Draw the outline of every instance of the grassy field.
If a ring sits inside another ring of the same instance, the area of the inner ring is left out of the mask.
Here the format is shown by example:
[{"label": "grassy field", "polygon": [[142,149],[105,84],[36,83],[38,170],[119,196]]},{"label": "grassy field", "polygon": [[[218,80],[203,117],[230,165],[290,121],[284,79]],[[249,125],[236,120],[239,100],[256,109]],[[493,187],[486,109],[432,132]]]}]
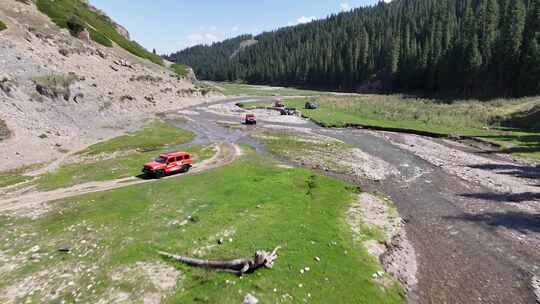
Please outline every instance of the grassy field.
[{"label": "grassy field", "polygon": [[[163,149],[161,150],[146,152],[133,152],[125,156],[96,161],[86,161],[63,166],[54,172],[45,174],[36,181],[38,190],[52,190],[67,187],[92,181],[104,181],[140,175],[143,164],[152,160],[157,157],[160,153],[169,151],[171,149]],[[192,153],[194,162],[196,163],[214,156],[214,149],[210,146],[205,146],[195,145],[181,149],[187,152]]]},{"label": "grassy field", "polygon": [[327,93],[323,92],[290,88],[273,87],[265,86],[258,86],[232,83],[220,82],[218,83],[208,82],[212,85],[221,89],[225,95],[230,96],[312,96],[327,95]]},{"label": "grassy field", "polygon": [[62,28],[67,28],[67,22],[71,16],[76,16],[85,23],[89,25],[87,27],[93,40],[106,46],[113,46],[109,41],[113,41],[118,45],[133,54],[140,57],[161,65],[163,64],[161,57],[150,52],[135,42],[127,39],[118,33],[115,28],[112,20],[106,16],[89,8],[89,5],[80,0],[37,0],[36,4],[39,10],[50,17],[52,21]]},{"label": "grassy field", "polygon": [[[62,166],[56,171],[42,175],[36,182],[37,188],[41,190],[50,190],[67,187],[86,182],[111,180],[126,177],[139,175],[143,164],[153,159],[161,153],[173,149],[167,146],[187,143],[195,137],[192,132],[175,127],[165,122],[159,121],[153,121],[138,131],[93,145],[78,153],[82,157],[82,161]],[[197,145],[182,149],[193,154],[195,162],[210,158],[214,153],[211,147]]]},{"label": "grassy field", "polygon": [[119,151],[135,150],[143,152],[146,151],[151,151],[160,149],[164,145],[170,145],[186,143],[192,140],[195,136],[192,132],[175,127],[165,122],[159,121],[153,121],[143,128],[135,132],[93,145],[82,151],[78,154],[89,155],[94,155],[102,153],[109,153]]},{"label": "grassy field", "polygon": [[7,29],[7,27],[5,23],[0,20],[0,31],[2,31],[6,29]]},{"label": "grassy field", "polygon": [[[345,221],[345,210],[355,196],[350,185],[331,178],[315,175],[307,170],[277,168],[272,162],[249,153],[245,158],[231,165],[201,174],[93,194],[57,202],[46,216],[36,220],[0,217],[0,229],[6,232],[0,240],[0,254],[8,258],[14,256],[11,270],[0,275],[0,290],[16,290],[21,294],[18,300],[59,301],[97,302],[100,298],[109,303],[120,295],[129,302],[139,302],[148,294],[166,295],[162,303],[241,303],[247,293],[254,294],[263,303],[330,303],[404,303],[402,290],[395,282],[381,287],[370,276],[381,268],[354,239]],[[262,270],[244,277],[192,268],[162,259],[156,254],[156,250],[221,259],[249,256],[259,249],[271,249],[278,245],[282,246],[279,259],[271,270]],[[159,290],[142,270],[137,271],[138,263],[166,266],[181,273],[175,286],[168,290]],[[43,286],[30,295],[28,285]],[[71,253],[61,253],[58,248],[70,247]],[[221,236],[226,240],[221,246],[216,242]],[[310,268],[303,275],[299,269]],[[0,297],[10,296],[5,291]]]},{"label": "grassy field", "polygon": [[[328,96],[314,98],[321,105],[318,110],[309,110],[303,109],[305,102],[312,99],[293,99],[285,101],[287,106],[301,109],[304,115],[319,124],[326,127],[344,127],[352,125],[356,125],[419,131],[451,136],[466,136],[475,137],[501,145],[503,152],[510,153],[533,159],[540,160],[540,130],[504,127],[505,123],[512,125],[512,119],[525,119],[515,113],[523,113],[534,106],[540,104],[539,100],[535,98],[516,100],[498,100],[489,102],[471,101],[460,101],[449,104],[438,102],[433,100],[413,99],[397,95],[366,95],[357,97],[344,97]],[[247,107],[269,106],[272,102],[256,102],[243,104]]]}]

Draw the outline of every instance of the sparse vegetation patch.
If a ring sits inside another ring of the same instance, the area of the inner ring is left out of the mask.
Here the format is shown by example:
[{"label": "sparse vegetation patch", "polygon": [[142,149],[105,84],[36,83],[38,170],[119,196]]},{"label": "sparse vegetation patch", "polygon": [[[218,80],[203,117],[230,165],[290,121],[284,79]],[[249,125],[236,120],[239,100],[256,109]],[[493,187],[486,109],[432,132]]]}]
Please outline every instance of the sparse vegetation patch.
[{"label": "sparse vegetation patch", "polygon": [[79,19],[81,24],[89,30],[91,38],[98,43],[108,46],[112,46],[112,41],[136,56],[147,59],[155,63],[162,65],[162,60],[159,56],[149,52],[137,43],[129,40],[117,32],[112,20],[107,16],[96,10],[83,1],[79,0],[37,0],[37,6],[41,12],[49,16],[54,23],[63,28],[69,28],[68,23],[73,16]]},{"label": "sparse vegetation patch", "polygon": [[6,30],[7,29],[7,25],[3,22],[0,20],[0,31]]},{"label": "sparse vegetation patch", "polygon": [[295,133],[287,131],[272,131],[255,133],[255,137],[263,141],[268,149],[277,156],[284,158],[290,161],[323,171],[329,171],[340,174],[345,174],[352,177],[360,179],[382,180],[391,175],[397,174],[397,170],[389,164],[380,159],[369,155],[354,147],[335,139],[313,134]]},{"label": "sparse vegetation patch", "polygon": [[70,99],[71,93],[70,87],[75,81],[79,80],[78,76],[74,74],[70,73],[71,74],[59,75],[51,75],[36,77],[33,78],[33,80],[36,85],[36,89],[38,93],[44,96],[55,99],[56,98],[63,97],[66,101]]},{"label": "sparse vegetation patch", "polygon": [[4,120],[0,119],[0,141],[4,140],[10,137],[11,133],[11,132],[7,126]]},{"label": "sparse vegetation patch", "polygon": [[189,66],[181,64],[174,64],[170,66],[172,67],[171,68],[175,73],[178,77],[183,78],[187,76],[189,72],[190,68]]},{"label": "sparse vegetation patch", "polygon": [[118,151],[138,150],[139,151],[155,151],[166,145],[182,144],[191,141],[195,135],[189,131],[177,128],[167,123],[160,121],[155,121],[150,123],[140,130],[103,142],[91,146],[85,150],[80,152],[80,154],[87,155],[94,155],[102,153],[110,153]]}]

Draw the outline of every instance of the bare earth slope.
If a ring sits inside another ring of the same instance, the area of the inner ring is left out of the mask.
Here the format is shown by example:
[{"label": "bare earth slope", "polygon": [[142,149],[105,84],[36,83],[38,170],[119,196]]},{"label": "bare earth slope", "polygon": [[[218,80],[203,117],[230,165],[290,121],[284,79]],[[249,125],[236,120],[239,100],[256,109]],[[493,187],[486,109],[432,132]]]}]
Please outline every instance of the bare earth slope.
[{"label": "bare earth slope", "polygon": [[33,164],[48,162],[62,157],[67,151],[76,150],[104,138],[108,138],[142,125],[146,119],[157,113],[200,103],[210,97],[198,91],[190,81],[176,78],[165,68],[134,56],[119,47],[107,48],[90,41],[79,40],[52,23],[47,16],[41,14],[33,3],[27,4],[11,0],[0,0],[0,19],[6,23],[8,28],[0,33],[0,120],[5,122],[10,131],[10,138],[0,141],[0,171]]}]

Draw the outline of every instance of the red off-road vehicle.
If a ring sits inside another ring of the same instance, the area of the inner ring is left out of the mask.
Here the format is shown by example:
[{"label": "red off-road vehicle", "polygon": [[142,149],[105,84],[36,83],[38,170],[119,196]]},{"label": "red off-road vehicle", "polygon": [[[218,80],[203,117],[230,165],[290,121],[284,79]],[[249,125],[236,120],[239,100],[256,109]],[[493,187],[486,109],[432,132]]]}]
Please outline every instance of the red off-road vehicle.
[{"label": "red off-road vehicle", "polygon": [[256,118],[254,114],[246,114],[245,119],[245,123],[246,125],[257,124],[257,122]]},{"label": "red off-road vehicle", "polygon": [[158,179],[165,176],[169,174],[186,172],[190,170],[192,166],[192,158],[190,154],[185,152],[176,152],[170,153],[162,154],[152,162],[145,164],[142,171],[146,176],[150,176],[158,178]]}]

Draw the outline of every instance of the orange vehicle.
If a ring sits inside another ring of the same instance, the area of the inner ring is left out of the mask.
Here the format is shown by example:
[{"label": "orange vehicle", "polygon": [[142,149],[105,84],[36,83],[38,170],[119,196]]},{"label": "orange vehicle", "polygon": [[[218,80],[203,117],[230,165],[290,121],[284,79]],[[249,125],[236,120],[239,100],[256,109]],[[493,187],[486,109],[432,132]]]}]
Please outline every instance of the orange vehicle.
[{"label": "orange vehicle", "polygon": [[184,152],[176,152],[172,153],[168,153],[162,154],[157,158],[153,161],[145,164],[142,171],[145,175],[154,177],[158,179],[170,174],[188,172],[191,168],[193,163],[191,154]]}]

